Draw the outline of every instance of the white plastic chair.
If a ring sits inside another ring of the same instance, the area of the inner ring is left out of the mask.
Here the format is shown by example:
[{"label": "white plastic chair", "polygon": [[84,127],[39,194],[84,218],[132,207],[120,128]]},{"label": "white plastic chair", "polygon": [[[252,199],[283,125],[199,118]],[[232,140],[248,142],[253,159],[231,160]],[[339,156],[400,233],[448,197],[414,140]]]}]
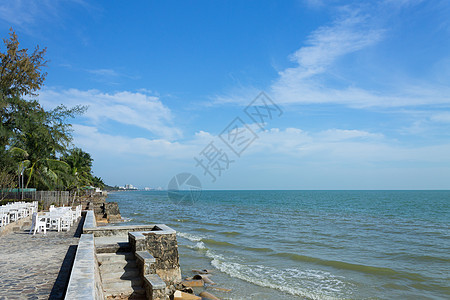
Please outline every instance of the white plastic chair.
[{"label": "white plastic chair", "polygon": [[35,212],[32,216],[32,226],[29,233],[30,235],[32,231],[34,231],[33,235],[37,234],[36,233],[36,231],[39,232],[43,231],[44,234],[46,234],[46,219],[45,217],[37,216],[39,215]]},{"label": "white plastic chair", "polygon": [[47,214],[46,226],[47,230],[55,230],[59,232],[61,231],[61,215],[54,212],[52,212]]},{"label": "white plastic chair", "polygon": [[66,214],[62,216],[60,222],[61,222],[60,226],[61,230],[64,230],[69,231],[72,223],[72,215],[70,213],[66,213]]},{"label": "white plastic chair", "polygon": [[1,227],[5,226],[9,224],[9,215],[6,213],[0,212],[0,227]]},{"label": "white plastic chair", "polygon": [[9,210],[4,206],[0,207],[0,227],[2,227],[8,225],[10,222]]}]

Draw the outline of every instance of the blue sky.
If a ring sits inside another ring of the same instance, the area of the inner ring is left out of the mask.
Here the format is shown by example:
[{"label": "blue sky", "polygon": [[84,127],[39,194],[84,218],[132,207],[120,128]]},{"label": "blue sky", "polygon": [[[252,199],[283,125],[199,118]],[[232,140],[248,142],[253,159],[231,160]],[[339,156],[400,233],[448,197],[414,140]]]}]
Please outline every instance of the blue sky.
[{"label": "blue sky", "polygon": [[[356,1],[131,1],[3,1],[0,5],[1,37],[7,37],[10,26],[17,32],[22,48],[47,47],[48,77],[38,99],[47,109],[63,103],[68,106],[79,104],[90,106],[86,114],[73,120],[74,143],[93,155],[95,173],[111,185],[133,184],[139,187],[165,187],[173,176],[182,172],[195,173],[205,189],[449,189],[450,182],[450,5],[447,1],[391,0],[366,2]],[[264,120],[263,129],[243,111],[262,91],[271,99],[266,109],[276,104],[282,112]],[[237,156],[229,139],[232,129],[256,136],[248,145],[241,139],[244,150]],[[204,161],[205,170],[194,158]],[[238,116],[242,123],[232,123]]]}]

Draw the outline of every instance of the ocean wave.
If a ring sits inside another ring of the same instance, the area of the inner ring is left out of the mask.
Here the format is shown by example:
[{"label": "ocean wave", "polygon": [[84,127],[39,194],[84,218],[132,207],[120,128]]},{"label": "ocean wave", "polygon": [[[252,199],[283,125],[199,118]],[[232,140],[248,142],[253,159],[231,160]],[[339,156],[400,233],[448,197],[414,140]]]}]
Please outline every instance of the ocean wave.
[{"label": "ocean wave", "polygon": [[201,232],[216,232],[215,230],[204,228],[193,228],[193,230]]},{"label": "ocean wave", "polygon": [[207,239],[205,238],[201,240],[208,244],[217,246],[228,247],[234,247],[232,248],[240,247],[236,245],[228,242],[223,241],[219,241],[212,239]]},{"label": "ocean wave", "polygon": [[251,247],[246,247],[243,249],[255,252],[264,252],[268,253],[269,252],[273,252],[273,250],[269,248],[265,248]]},{"label": "ocean wave", "polygon": [[450,258],[444,257],[437,257],[437,256],[414,254],[405,253],[399,255],[398,258],[406,260],[414,260],[422,262],[435,262],[450,263]]},{"label": "ocean wave", "polygon": [[345,298],[350,295],[351,286],[330,273],[318,270],[302,270],[294,268],[279,270],[271,267],[259,265],[248,265],[231,261],[223,256],[215,253],[208,249],[205,253],[212,260],[211,264],[219,270],[233,277],[261,286],[279,290],[295,296],[305,297],[311,299],[334,299]]},{"label": "ocean wave", "polygon": [[204,251],[207,251],[208,249],[204,243],[200,241],[193,245],[180,245],[189,249]]},{"label": "ocean wave", "polygon": [[201,236],[192,234],[183,232],[177,232],[177,235],[183,238],[190,240],[192,242],[199,242],[204,238]]},{"label": "ocean wave", "polygon": [[405,278],[417,281],[422,281],[426,280],[422,275],[415,273],[411,273],[407,272],[399,271],[386,267],[378,267],[351,263],[340,261],[326,260],[314,257],[302,255],[291,253],[285,253],[281,253],[269,254],[272,256],[282,257],[290,259],[295,261],[308,262],[322,265],[326,266],[330,266],[339,269],[343,269],[365,273],[386,276],[390,276],[398,278]]},{"label": "ocean wave", "polygon": [[193,221],[189,219],[185,219],[173,218],[175,219],[171,219],[171,221],[182,222],[180,223],[189,222],[193,222]]},{"label": "ocean wave", "polygon": [[228,231],[224,232],[217,232],[220,234],[227,236],[234,236],[241,235],[241,233],[234,231]]},{"label": "ocean wave", "polygon": [[[194,243],[197,243],[197,249],[206,249],[205,243],[210,245],[226,247],[231,247],[235,248],[239,246],[236,245],[228,242],[223,241],[219,241],[202,236],[189,233],[182,232],[178,232],[177,235],[188,240]],[[196,246],[194,245],[188,245],[188,247],[193,249],[196,248]],[[201,242],[201,247],[198,247],[198,246]]]}]

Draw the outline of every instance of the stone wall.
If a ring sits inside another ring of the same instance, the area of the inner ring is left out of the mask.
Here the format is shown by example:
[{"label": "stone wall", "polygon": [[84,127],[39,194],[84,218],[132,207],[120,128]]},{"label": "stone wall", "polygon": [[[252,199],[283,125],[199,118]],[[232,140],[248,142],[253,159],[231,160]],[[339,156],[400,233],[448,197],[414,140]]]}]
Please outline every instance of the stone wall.
[{"label": "stone wall", "polygon": [[174,230],[163,224],[158,224],[153,226],[152,231],[134,232],[129,232],[129,243],[133,251],[147,251],[154,257],[155,261],[150,267],[151,268],[150,272],[158,275],[167,285],[167,294],[173,293],[175,289],[175,285],[181,281],[181,272],[179,262],[178,246],[175,229]]},{"label": "stone wall", "polygon": [[107,218],[108,222],[117,222],[122,220],[121,215],[119,209],[118,203],[116,202],[105,202],[103,205],[103,211]]},{"label": "stone wall", "polygon": [[176,233],[168,234],[156,234],[153,232],[144,232],[146,249],[156,260],[153,265],[155,269],[155,273],[169,286],[181,282],[181,274],[179,262],[178,248],[176,236]]}]

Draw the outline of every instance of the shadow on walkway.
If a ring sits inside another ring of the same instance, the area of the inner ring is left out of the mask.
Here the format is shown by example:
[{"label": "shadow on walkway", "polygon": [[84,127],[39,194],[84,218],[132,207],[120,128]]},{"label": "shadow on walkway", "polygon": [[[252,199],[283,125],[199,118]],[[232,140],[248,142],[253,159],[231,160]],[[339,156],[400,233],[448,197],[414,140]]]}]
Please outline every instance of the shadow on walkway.
[{"label": "shadow on walkway", "polygon": [[50,294],[49,298],[54,300],[59,299],[64,299],[70,277],[71,272],[77,248],[77,245],[71,245],[68,250],[66,254],[62,264],[56,280]]},{"label": "shadow on walkway", "polygon": [[81,237],[82,232],[85,219],[85,213],[83,213],[79,222],[78,223],[77,229],[76,230],[74,234],[74,237],[79,238]]},{"label": "shadow on walkway", "polygon": [[[69,247],[62,264],[56,280],[53,287],[49,297],[50,300],[63,299],[66,293],[74,261],[76,254],[77,249],[77,245],[71,245]],[[75,231],[74,236],[76,238],[80,238],[82,233],[85,218],[85,214],[82,214],[82,216]]]}]

